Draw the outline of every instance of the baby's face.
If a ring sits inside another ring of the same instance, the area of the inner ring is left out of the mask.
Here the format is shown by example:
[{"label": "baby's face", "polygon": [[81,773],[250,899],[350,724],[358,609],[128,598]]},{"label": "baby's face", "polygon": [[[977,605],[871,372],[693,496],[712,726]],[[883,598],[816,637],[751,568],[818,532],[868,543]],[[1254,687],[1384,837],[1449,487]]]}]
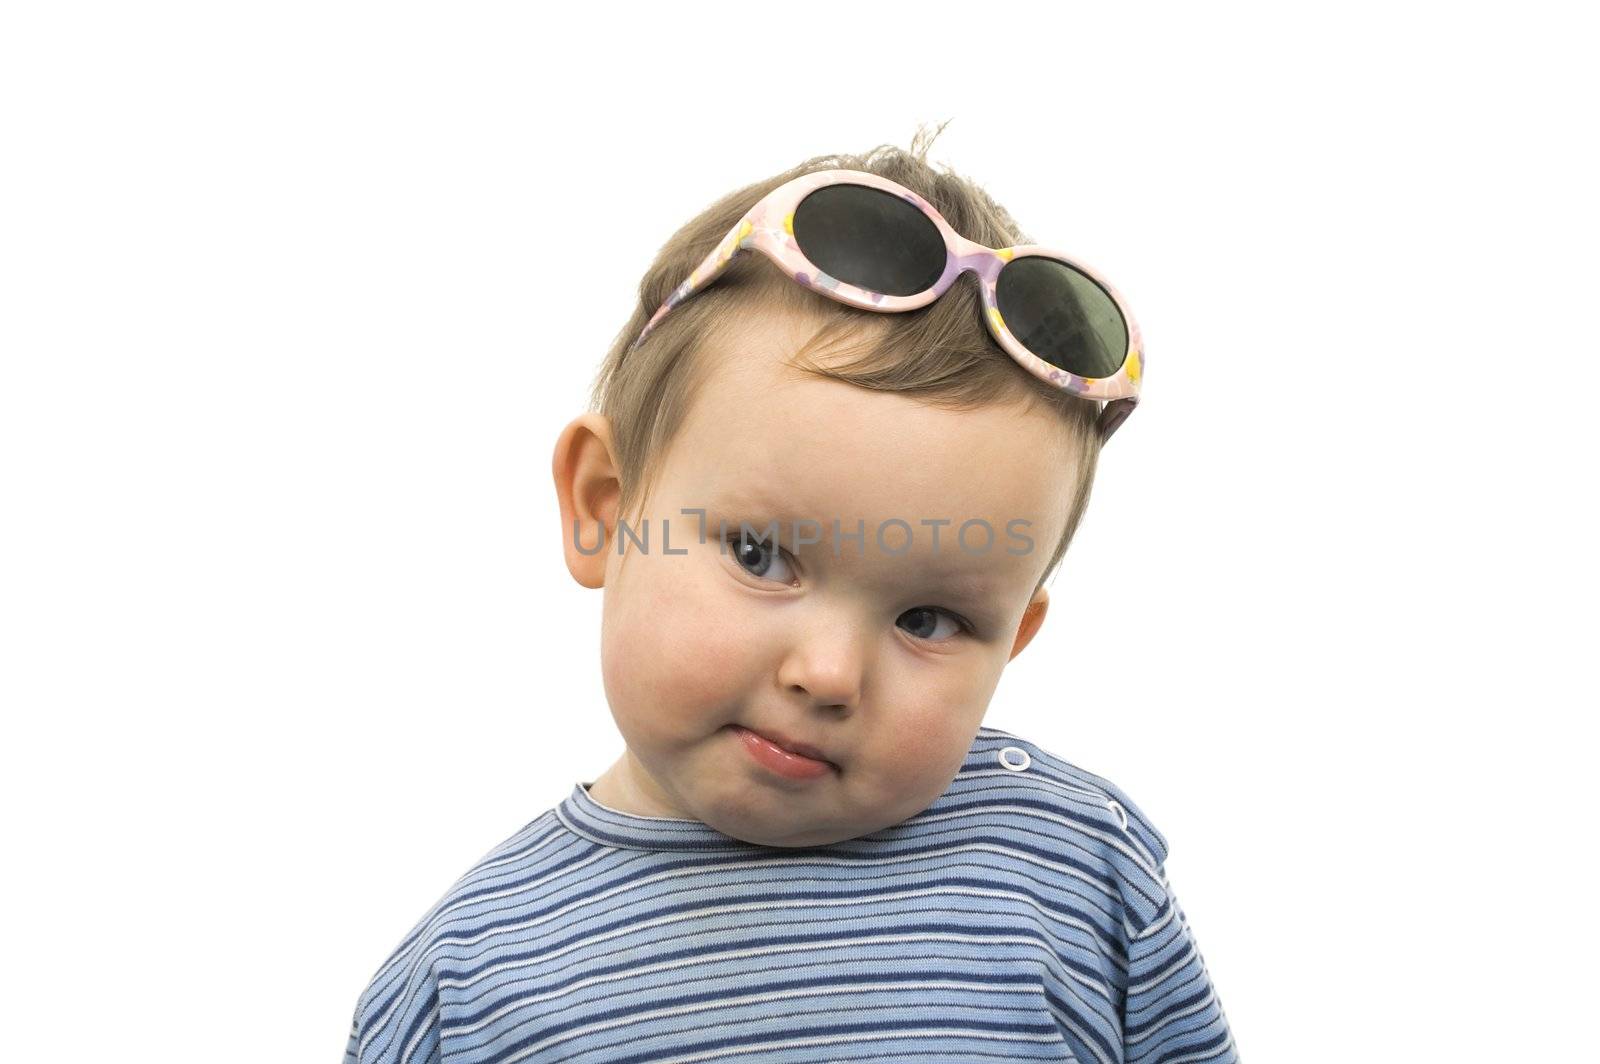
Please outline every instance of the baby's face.
[{"label": "baby's face", "polygon": [[[805,375],[781,365],[815,328],[802,318],[767,319],[711,353],[716,365],[672,449],[642,516],[629,523],[648,548],[606,540],[602,644],[603,683],[627,752],[590,787],[600,803],[642,815],[696,819],[743,841],[786,847],[828,844],[898,824],[931,804],[955,778],[1005,666],[1037,629],[1048,596],[1032,591],[1064,526],[1073,461],[1048,415],[999,406],[960,413]],[[748,731],[816,748],[826,760],[792,759],[765,746]],[[583,525],[583,543],[592,549],[597,533],[593,523]],[[741,520],[753,530],[740,542]]]}]

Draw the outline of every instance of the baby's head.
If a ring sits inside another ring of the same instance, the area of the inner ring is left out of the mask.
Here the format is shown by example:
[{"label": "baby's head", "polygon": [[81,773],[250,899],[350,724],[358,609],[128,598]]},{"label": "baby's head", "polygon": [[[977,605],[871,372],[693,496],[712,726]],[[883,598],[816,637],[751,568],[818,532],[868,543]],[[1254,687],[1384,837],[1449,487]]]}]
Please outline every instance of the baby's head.
[{"label": "baby's head", "polygon": [[[824,156],[724,197],[672,236],[641,282],[639,305],[613,345],[596,380],[592,407],[563,430],[554,456],[567,566],[582,586],[603,589],[602,666],[606,695],[627,750],[590,788],[597,801],[629,813],[697,820],[744,841],[783,847],[822,845],[896,825],[931,805],[958,773],[1005,666],[1035,636],[1047,610],[1045,583],[1065,551],[1089,498],[1100,442],[1097,403],[1034,378],[997,345],[982,322],[977,284],[969,273],[925,309],[881,314],[836,303],[797,284],[761,254],[740,254],[716,282],[674,308],[636,349],[631,344],[660,305],[764,194],[802,172],[840,168],[880,174],[922,195],[965,237],[995,248],[1032,242],[980,188],[887,145],[864,156]],[[749,733],[813,748],[824,761],[785,757]]]}]

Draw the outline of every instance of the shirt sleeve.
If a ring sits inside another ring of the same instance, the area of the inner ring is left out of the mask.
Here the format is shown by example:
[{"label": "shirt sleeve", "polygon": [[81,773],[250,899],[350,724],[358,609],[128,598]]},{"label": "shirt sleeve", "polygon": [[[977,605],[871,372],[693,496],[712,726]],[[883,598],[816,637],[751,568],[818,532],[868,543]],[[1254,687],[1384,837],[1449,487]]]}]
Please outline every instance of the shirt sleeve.
[{"label": "shirt sleeve", "polygon": [[434,966],[426,961],[427,954],[420,949],[420,938],[400,947],[382,967],[357,1002],[343,1064],[443,1064],[440,1034],[440,1000]]},{"label": "shirt sleeve", "polygon": [[1122,1010],[1124,1064],[1237,1064],[1238,1055],[1226,1017],[1193,934],[1167,878],[1164,866],[1158,866],[1160,880],[1166,888],[1163,909],[1130,943],[1127,987]]}]

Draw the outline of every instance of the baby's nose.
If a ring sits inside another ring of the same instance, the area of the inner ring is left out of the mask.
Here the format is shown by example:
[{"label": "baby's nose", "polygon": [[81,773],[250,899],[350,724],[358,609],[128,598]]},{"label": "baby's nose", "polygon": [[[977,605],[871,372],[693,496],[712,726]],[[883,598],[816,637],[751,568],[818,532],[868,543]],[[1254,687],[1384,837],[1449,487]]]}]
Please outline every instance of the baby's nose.
[{"label": "baby's nose", "polygon": [[868,656],[859,634],[847,628],[836,627],[830,632],[807,632],[795,641],[780,666],[779,681],[786,689],[805,696],[815,704],[853,708],[859,703]]}]

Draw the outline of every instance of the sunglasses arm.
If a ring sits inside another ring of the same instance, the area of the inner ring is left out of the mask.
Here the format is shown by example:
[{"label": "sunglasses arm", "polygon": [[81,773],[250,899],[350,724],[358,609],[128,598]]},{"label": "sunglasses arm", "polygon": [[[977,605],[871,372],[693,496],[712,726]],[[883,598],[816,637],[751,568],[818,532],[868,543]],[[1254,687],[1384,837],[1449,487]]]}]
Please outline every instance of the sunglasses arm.
[{"label": "sunglasses arm", "polygon": [[1101,447],[1132,412],[1138,400],[1136,396],[1107,401],[1100,413],[1098,425]]},{"label": "sunglasses arm", "polygon": [[673,292],[660,305],[635,339],[629,349],[636,348],[674,307],[707,286],[724,272],[753,229],[753,220],[760,214],[754,209],[731,228],[724,238]]}]

